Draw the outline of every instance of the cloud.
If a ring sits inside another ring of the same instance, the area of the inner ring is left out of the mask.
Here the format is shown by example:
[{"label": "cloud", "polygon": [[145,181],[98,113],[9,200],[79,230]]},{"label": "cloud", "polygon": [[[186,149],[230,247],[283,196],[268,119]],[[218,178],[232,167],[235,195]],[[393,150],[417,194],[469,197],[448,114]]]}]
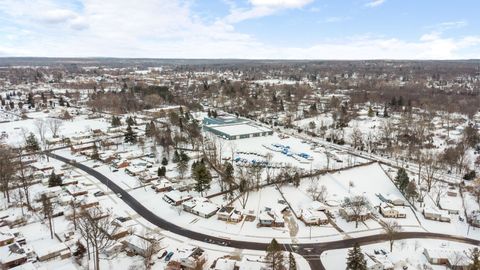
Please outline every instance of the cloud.
[{"label": "cloud", "polygon": [[468,26],[468,22],[465,20],[461,20],[457,21],[454,21],[444,22],[431,26],[425,27],[428,29],[433,29],[436,31],[442,32],[448,30],[462,28]]},{"label": "cloud", "polygon": [[373,0],[365,4],[366,7],[376,7],[381,5],[387,1],[385,0]]},{"label": "cloud", "polygon": [[[320,41],[307,47],[300,42],[295,46],[288,47],[261,42],[253,36],[236,31],[234,24],[224,19],[211,22],[206,22],[193,13],[189,3],[170,0],[82,0],[81,10],[63,5],[54,0],[0,0],[0,11],[9,22],[15,22],[14,26],[0,25],[0,54],[6,56],[91,57],[95,56],[112,57],[183,58],[239,58],[262,59],[452,59],[477,57],[480,50],[480,36],[448,37],[444,32],[431,30],[413,40],[405,40],[393,37],[375,36],[368,35]],[[265,1],[256,3],[248,9],[253,13],[243,13],[244,18],[278,11],[287,8],[306,7],[308,0],[294,3]],[[331,22],[340,20],[331,16]],[[10,10],[4,10],[7,4]],[[454,25],[450,23],[447,27]]]},{"label": "cloud", "polygon": [[246,8],[239,8],[234,5],[231,6],[230,14],[223,19],[228,23],[237,23],[245,20],[257,18],[271,15],[276,13],[282,10],[291,9],[297,9],[302,8],[307,5],[313,2],[315,0],[249,0],[250,7]]}]

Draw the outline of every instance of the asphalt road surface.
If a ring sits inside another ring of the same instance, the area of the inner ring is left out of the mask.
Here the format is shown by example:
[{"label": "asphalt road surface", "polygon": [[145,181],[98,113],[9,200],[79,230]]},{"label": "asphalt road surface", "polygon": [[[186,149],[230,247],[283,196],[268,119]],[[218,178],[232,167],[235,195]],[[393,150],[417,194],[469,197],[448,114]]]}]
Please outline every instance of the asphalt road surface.
[{"label": "asphalt road surface", "polygon": [[[265,251],[268,244],[255,242],[225,239],[193,231],[166,221],[149,210],[126,191],[121,188],[108,178],[94,169],[77,162],[73,162],[69,159],[49,152],[47,155],[53,158],[69,164],[85,172],[94,177],[107,186],[110,190],[116,194],[121,194],[121,199],[136,212],[146,220],[162,229],[194,240],[207,242],[214,244],[242,249],[260,250]],[[286,251],[296,252],[304,257],[309,263],[312,270],[321,270],[325,269],[320,260],[321,253],[327,250],[333,249],[350,248],[356,243],[362,245],[380,242],[389,240],[387,234],[376,234],[376,235],[326,242],[317,243],[291,244],[284,244],[283,246]],[[425,232],[399,232],[395,237],[396,239],[423,238],[449,240],[480,246],[480,241],[451,235]]]}]

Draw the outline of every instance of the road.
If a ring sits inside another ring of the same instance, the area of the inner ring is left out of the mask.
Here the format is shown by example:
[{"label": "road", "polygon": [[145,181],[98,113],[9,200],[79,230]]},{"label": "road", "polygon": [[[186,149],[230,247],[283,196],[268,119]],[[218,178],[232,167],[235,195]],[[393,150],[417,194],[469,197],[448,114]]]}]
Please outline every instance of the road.
[{"label": "road", "polygon": [[[213,241],[213,243],[221,245],[222,242],[228,241],[230,247],[242,249],[260,250],[265,251],[268,244],[264,243],[224,239],[193,231],[166,221],[149,210],[126,191],[121,188],[108,178],[94,169],[80,163],[74,162],[67,158],[49,152],[47,155],[53,158],[69,164],[85,172],[98,180],[107,186],[110,190],[116,194],[121,194],[121,199],[136,212],[146,220],[164,230],[198,241]],[[321,270],[325,269],[320,260],[321,253],[327,250],[333,249],[348,248],[352,247],[356,242],[362,245],[380,242],[388,240],[387,235],[383,234],[374,235],[335,241],[317,243],[287,244],[283,245],[285,250],[295,252],[306,258],[310,265],[311,269],[317,270]],[[436,233],[422,232],[401,232],[396,235],[396,239],[423,238],[447,240],[455,241],[480,246],[480,241],[468,238]]]}]

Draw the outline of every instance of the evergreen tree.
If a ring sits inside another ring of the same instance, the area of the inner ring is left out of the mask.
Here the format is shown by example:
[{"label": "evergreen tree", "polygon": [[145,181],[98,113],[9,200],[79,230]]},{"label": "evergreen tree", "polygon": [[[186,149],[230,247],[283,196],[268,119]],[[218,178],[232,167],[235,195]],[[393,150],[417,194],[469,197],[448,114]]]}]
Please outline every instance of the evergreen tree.
[{"label": "evergreen tree", "polygon": [[137,140],[136,134],[133,131],[130,125],[128,125],[125,135],[125,136],[124,140],[126,144],[127,143],[135,144]]},{"label": "evergreen tree", "polygon": [[116,116],[112,116],[111,122],[111,126],[114,127],[122,126],[121,125],[121,120],[120,118]]},{"label": "evergreen tree", "polygon": [[356,243],[353,248],[348,251],[347,266],[346,270],[367,270],[366,261],[358,243]]},{"label": "evergreen tree", "polygon": [[192,177],[196,182],[194,189],[198,192],[203,193],[203,191],[210,189],[210,184],[212,177],[209,171],[203,162],[199,162],[195,167],[194,165],[194,169],[192,172]]},{"label": "evergreen tree", "polygon": [[395,183],[401,192],[404,193],[409,183],[409,178],[407,173],[405,169],[404,168],[400,168],[397,172],[397,176],[395,178]]},{"label": "evergreen tree", "polygon": [[156,128],[155,124],[152,119],[152,121],[151,122],[146,124],[145,135],[148,137],[153,137],[155,134]]},{"label": "evergreen tree", "polygon": [[292,178],[292,182],[296,188],[297,187],[298,187],[300,183],[300,176],[298,172],[296,172]]},{"label": "evergreen tree", "polygon": [[284,269],[283,262],[283,252],[280,245],[279,244],[276,240],[274,237],[271,242],[267,247],[266,253],[267,251],[266,260],[267,262],[270,267],[269,268],[273,270],[279,270]]},{"label": "evergreen tree", "polygon": [[172,160],[172,162],[176,163],[179,162],[180,158],[179,154],[177,150],[175,150]]},{"label": "evergreen tree", "polygon": [[289,256],[289,270],[296,270],[297,268],[296,262],[294,257],[292,253],[290,251]]},{"label": "evergreen tree", "polygon": [[100,156],[99,155],[97,146],[95,142],[94,141],[92,152],[91,158],[94,160],[100,160]]},{"label": "evergreen tree", "polygon": [[55,174],[53,170],[52,171],[52,172],[49,178],[49,179],[48,183],[49,187],[61,186],[62,185],[62,181],[61,176]]},{"label": "evergreen tree", "polygon": [[162,162],[161,160],[161,164],[164,166],[167,166],[168,165],[168,161],[166,157],[163,157]]},{"label": "evergreen tree", "polygon": [[33,152],[41,150],[38,142],[35,136],[31,131],[30,133],[26,139],[26,144],[25,149],[29,152]]},{"label": "evergreen tree", "polygon": [[162,177],[166,175],[166,167],[162,166],[163,167],[159,167],[157,173],[159,177]]},{"label": "evergreen tree", "polygon": [[128,117],[127,117],[126,121],[127,125],[133,126],[131,125],[136,125],[136,121],[130,116]]},{"label": "evergreen tree", "polygon": [[405,193],[406,198],[409,200],[415,199],[418,195],[417,186],[414,180],[413,180],[409,182],[406,188]]}]

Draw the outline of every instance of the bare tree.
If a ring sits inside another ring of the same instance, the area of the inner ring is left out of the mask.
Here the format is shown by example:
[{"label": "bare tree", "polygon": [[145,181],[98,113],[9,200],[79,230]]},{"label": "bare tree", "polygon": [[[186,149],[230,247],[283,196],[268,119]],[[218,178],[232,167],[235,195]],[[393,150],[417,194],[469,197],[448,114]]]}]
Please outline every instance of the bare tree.
[{"label": "bare tree", "polygon": [[358,224],[361,214],[365,212],[368,208],[368,203],[367,199],[363,196],[354,196],[345,198],[343,203],[343,207],[350,210],[352,214],[355,221],[355,225],[357,229],[358,228]]},{"label": "bare tree", "polygon": [[324,185],[318,186],[318,184],[314,182],[312,182],[309,187],[308,186],[307,192],[313,200],[321,202],[325,202],[327,198],[328,194],[328,191],[326,186]]},{"label": "bare tree", "polygon": [[53,217],[54,209],[55,205],[54,204],[51,200],[46,194],[42,194],[41,198],[42,208],[43,213],[45,218],[47,219],[48,225],[50,231],[51,239],[53,239],[54,233],[54,226]]},{"label": "bare tree", "polygon": [[3,193],[5,198],[6,198],[8,203],[10,202],[10,195],[9,191],[13,176],[14,176],[16,171],[15,166],[15,162],[14,153],[10,147],[5,145],[0,145],[0,188]]},{"label": "bare tree", "polygon": [[46,142],[46,137],[45,139],[47,127],[46,123],[44,119],[36,119],[34,123],[35,129],[38,134],[43,147],[44,146]]},{"label": "bare tree", "polygon": [[143,241],[141,243],[143,251],[144,249],[144,254],[141,255],[144,257],[143,261],[145,269],[149,270],[152,266],[152,264],[154,260],[154,255],[159,251],[160,245],[159,241],[155,238],[153,237],[149,237],[145,232],[143,235],[139,236]]},{"label": "bare tree", "polygon": [[25,166],[25,164],[22,160],[22,149],[20,148],[16,151],[18,158],[17,166],[18,170],[18,181],[19,185],[23,191],[24,195],[25,202],[29,209],[32,209],[30,199],[30,188],[32,185],[34,180],[32,168]]},{"label": "bare tree", "polygon": [[429,193],[436,180],[436,175],[438,171],[438,160],[434,154],[430,152],[425,155],[424,160],[424,169],[425,173],[424,174],[424,178],[427,186],[427,190]]},{"label": "bare tree", "polygon": [[385,224],[384,229],[387,235],[388,240],[390,244],[390,252],[394,251],[393,250],[393,245],[398,235],[398,233],[402,231],[402,229],[400,225],[399,225],[397,221],[390,221]]},{"label": "bare tree", "polygon": [[52,134],[54,138],[57,138],[58,136],[58,134],[63,124],[63,121],[60,119],[54,118],[51,118],[47,119],[47,125]]},{"label": "bare tree", "polygon": [[363,134],[361,130],[356,126],[357,127],[354,127],[350,136],[352,146],[353,146],[354,149],[362,148],[361,147],[363,143]]},{"label": "bare tree", "polygon": [[99,256],[100,252],[111,246],[113,242],[109,235],[111,235],[115,233],[117,227],[112,225],[112,216],[110,211],[105,212],[98,207],[94,207],[81,212],[77,220],[77,225],[79,230],[82,237],[87,243],[87,248],[89,251],[89,246],[90,244],[93,251],[94,259],[94,269],[96,270],[100,269],[99,261]]}]

